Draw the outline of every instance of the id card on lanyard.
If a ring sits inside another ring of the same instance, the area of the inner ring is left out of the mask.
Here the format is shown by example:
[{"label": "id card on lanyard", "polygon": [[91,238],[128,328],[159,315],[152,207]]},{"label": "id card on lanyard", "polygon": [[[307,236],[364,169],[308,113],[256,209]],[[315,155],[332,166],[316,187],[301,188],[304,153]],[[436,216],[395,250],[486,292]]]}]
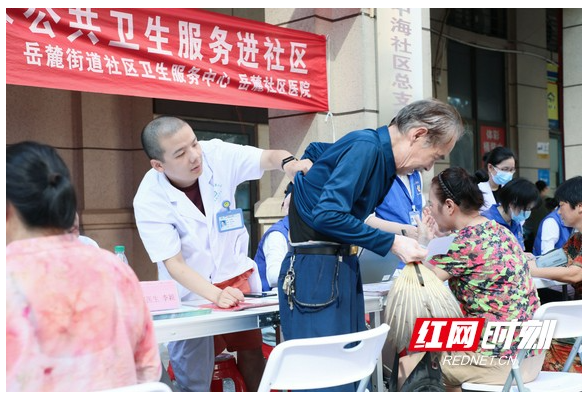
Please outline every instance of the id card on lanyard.
[{"label": "id card on lanyard", "polygon": [[229,210],[230,202],[227,200],[223,202],[223,207],[227,210],[223,211],[219,211],[216,215],[217,225],[219,232],[225,232],[237,229],[244,228],[244,219],[242,209],[238,208],[231,210],[230,208]]},{"label": "id card on lanyard", "polygon": [[409,216],[410,224],[417,227],[417,221],[421,218],[421,214],[419,210],[423,209],[422,208],[422,203],[421,184],[418,171],[414,171],[408,178],[410,183],[411,188],[412,200],[412,211],[409,212]]}]

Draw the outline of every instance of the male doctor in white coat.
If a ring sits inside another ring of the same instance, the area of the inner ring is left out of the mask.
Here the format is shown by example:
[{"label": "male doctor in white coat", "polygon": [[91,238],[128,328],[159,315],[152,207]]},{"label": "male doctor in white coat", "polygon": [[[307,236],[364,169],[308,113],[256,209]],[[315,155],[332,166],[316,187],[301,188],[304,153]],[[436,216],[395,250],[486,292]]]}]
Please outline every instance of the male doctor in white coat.
[{"label": "male doctor in white coat", "polygon": [[[312,164],[309,160],[296,160],[289,152],[282,150],[268,150],[222,142],[217,139],[199,142],[192,128],[184,121],[176,117],[162,116],[151,121],[142,131],[142,145],[149,158],[152,169],[145,174],[134,199],[134,212],[139,233],[151,260],[157,263],[160,280],[175,279],[182,301],[205,298],[222,308],[229,308],[244,300],[243,292],[262,290],[256,263],[248,257],[249,236],[244,224],[241,210],[235,208],[235,192],[238,185],[245,181],[259,179],[266,170],[283,169],[290,179],[299,171],[306,172]],[[214,364],[215,342],[212,337],[171,342],[167,345],[178,388],[185,391],[209,391]],[[237,351],[238,366],[249,391],[256,391],[263,372],[265,363],[261,350],[261,332],[256,330],[216,336],[216,353],[226,347],[230,351]]]}]

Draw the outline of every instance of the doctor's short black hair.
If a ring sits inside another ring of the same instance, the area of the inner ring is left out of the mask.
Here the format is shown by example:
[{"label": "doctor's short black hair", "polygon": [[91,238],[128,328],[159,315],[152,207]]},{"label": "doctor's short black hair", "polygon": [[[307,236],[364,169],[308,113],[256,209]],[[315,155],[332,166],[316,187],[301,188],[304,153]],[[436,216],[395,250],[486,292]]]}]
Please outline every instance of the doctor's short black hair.
[{"label": "doctor's short black hair", "polygon": [[163,161],[163,154],[164,152],[160,144],[160,139],[163,137],[172,136],[189,123],[177,117],[164,115],[155,118],[144,127],[141,134],[141,140],[143,148],[149,159],[153,159]]}]

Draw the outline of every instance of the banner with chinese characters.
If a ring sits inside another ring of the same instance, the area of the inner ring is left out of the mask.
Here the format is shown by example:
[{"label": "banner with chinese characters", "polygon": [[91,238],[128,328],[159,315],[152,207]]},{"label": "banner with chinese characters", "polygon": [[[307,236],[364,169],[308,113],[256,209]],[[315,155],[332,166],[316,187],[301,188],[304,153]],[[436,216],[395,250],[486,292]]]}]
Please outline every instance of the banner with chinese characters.
[{"label": "banner with chinese characters", "polygon": [[506,138],[505,129],[501,127],[480,125],[480,144],[481,156],[495,148],[500,146],[504,147],[506,144]]},{"label": "banner with chinese characters", "polygon": [[328,111],[326,59],[326,37],[318,35],[196,9],[157,9],[24,8],[6,10],[6,82],[10,84],[166,99],[304,111]]}]

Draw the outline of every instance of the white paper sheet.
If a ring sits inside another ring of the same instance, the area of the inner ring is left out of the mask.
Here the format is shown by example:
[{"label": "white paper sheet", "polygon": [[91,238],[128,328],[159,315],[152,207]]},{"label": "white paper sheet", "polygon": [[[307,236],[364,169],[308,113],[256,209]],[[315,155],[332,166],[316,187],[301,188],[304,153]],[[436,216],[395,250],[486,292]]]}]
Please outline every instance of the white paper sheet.
[{"label": "white paper sheet", "polygon": [[435,255],[447,254],[450,246],[453,242],[456,236],[457,235],[450,235],[448,236],[436,238],[430,241],[427,247],[428,252],[427,259],[429,259]]}]

